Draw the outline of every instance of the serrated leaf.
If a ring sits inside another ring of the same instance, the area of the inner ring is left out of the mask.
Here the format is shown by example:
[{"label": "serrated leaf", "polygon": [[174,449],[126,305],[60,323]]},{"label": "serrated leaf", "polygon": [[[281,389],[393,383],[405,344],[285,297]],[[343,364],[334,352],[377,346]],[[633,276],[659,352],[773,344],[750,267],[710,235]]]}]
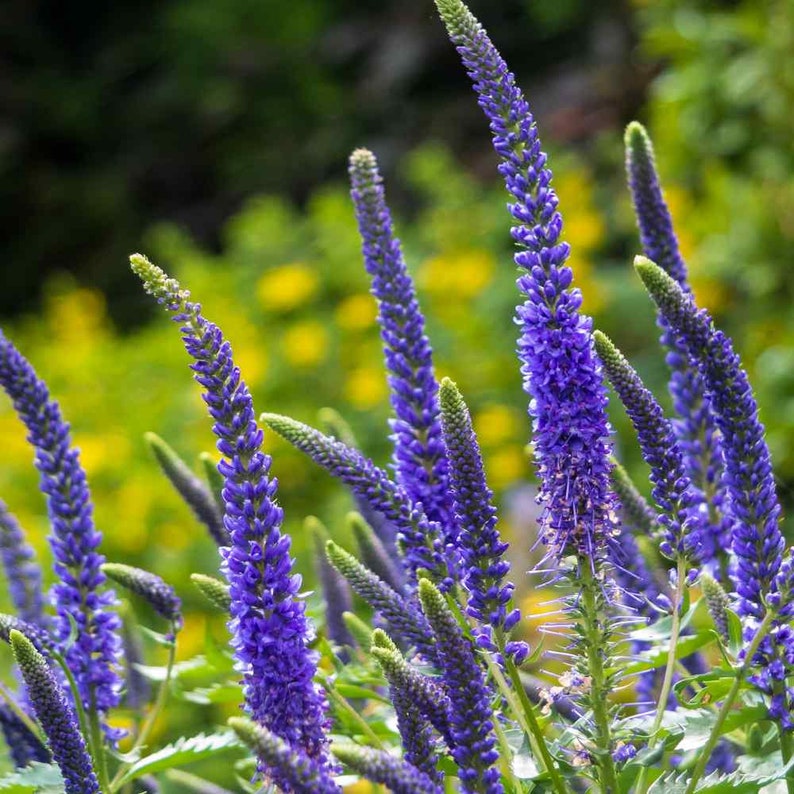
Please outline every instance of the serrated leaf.
[{"label": "serrated leaf", "polygon": [[[715,670],[707,673],[691,676],[680,680],[674,684],[673,689],[680,704],[687,708],[699,708],[723,699],[734,684],[737,675],[736,671]],[[686,697],[686,690],[693,684],[698,684],[692,697]]]},{"label": "serrated leaf", "polygon": [[218,703],[240,703],[243,698],[242,686],[232,683],[211,685],[210,687],[199,687],[195,689],[179,691],[175,693],[178,698],[185,701],[203,705]]},{"label": "serrated leaf", "polygon": [[226,731],[210,734],[200,734],[193,737],[180,739],[174,743],[167,745],[156,752],[141,759],[132,765],[124,774],[119,784],[119,789],[125,784],[144,775],[158,772],[175,767],[187,764],[213,756],[221,752],[244,748],[242,744],[233,731]]},{"label": "serrated leaf", "polygon": [[[756,794],[764,788],[784,778],[794,765],[794,757],[785,765],[778,764],[779,768],[768,774],[761,776],[743,771],[741,768],[732,773],[725,775],[714,773],[700,780],[695,787],[695,794]],[[669,773],[662,776],[649,788],[649,794],[685,794],[689,784],[689,772],[679,773]]]},{"label": "serrated leaf", "polygon": [[0,778],[0,791],[10,794],[61,794],[65,791],[63,779],[60,770],[56,764],[46,764],[34,762],[30,766]]}]

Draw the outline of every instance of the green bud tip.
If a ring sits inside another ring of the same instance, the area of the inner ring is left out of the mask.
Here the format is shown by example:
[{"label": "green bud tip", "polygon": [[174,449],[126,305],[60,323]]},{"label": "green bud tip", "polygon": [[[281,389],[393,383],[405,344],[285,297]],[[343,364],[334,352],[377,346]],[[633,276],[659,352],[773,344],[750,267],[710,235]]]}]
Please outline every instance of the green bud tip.
[{"label": "green bud tip", "polygon": [[358,148],[351,153],[349,160],[350,168],[357,176],[371,180],[377,174],[377,161],[375,155],[369,150],[365,148]]},{"label": "green bud tip", "polygon": [[640,123],[636,121],[632,121],[627,125],[624,136],[625,147],[630,150],[633,156],[643,157],[647,159],[652,158],[653,154],[652,144],[649,136],[644,126]]},{"label": "green bud tip", "polygon": [[372,632],[372,645],[371,649],[374,653],[377,650],[393,653],[399,653],[399,649],[387,634],[382,629],[378,628]]},{"label": "green bud tip", "polygon": [[190,576],[192,582],[209,601],[221,611],[227,612],[231,605],[231,601],[228,585],[215,578],[198,573],[193,573]]}]

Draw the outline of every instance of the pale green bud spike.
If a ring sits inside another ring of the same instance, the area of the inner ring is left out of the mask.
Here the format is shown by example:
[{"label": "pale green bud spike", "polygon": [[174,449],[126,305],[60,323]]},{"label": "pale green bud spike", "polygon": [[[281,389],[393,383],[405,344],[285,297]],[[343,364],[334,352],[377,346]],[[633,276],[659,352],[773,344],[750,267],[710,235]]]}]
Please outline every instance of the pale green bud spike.
[{"label": "pale green bud spike", "polygon": [[193,573],[190,577],[193,583],[207,599],[207,600],[221,612],[228,613],[231,606],[231,601],[228,585],[218,579],[198,573]]},{"label": "pale green bud spike", "polygon": [[229,541],[227,532],[223,523],[223,510],[218,507],[217,500],[208,487],[164,440],[154,433],[148,432],[143,436],[164,473],[185,502],[191,509],[200,522],[206,526],[217,545],[227,545]]},{"label": "pale green bud spike", "polygon": [[402,578],[392,559],[373,529],[367,522],[360,513],[353,511],[346,516],[346,522],[354,537],[361,560],[367,567],[395,590],[399,590],[402,584]]},{"label": "pale green bud spike", "polygon": [[224,480],[217,467],[217,460],[210,453],[202,452],[199,456],[199,460],[206,480],[221,515],[225,513],[225,506],[222,496],[222,492],[224,485]]},{"label": "pale green bud spike", "polygon": [[373,650],[376,648],[400,655],[400,652],[397,646],[383,630],[378,628],[373,631],[371,637],[371,645]]},{"label": "pale green bud spike", "polygon": [[373,640],[373,633],[370,627],[362,620],[358,616],[351,612],[344,612],[342,618],[345,624],[356,643],[361,649],[367,651],[371,648]]},{"label": "pale green bud spike", "polygon": [[351,427],[341,414],[334,409],[329,407],[324,407],[318,413],[318,421],[328,434],[334,437],[346,445],[353,448],[358,448],[358,443],[354,433]]},{"label": "pale green bud spike", "polygon": [[628,521],[639,533],[652,537],[657,537],[661,531],[661,526],[657,523],[656,513],[647,501],[642,495],[625,469],[615,458],[611,457],[612,468],[611,473],[612,484],[624,514]]},{"label": "pale green bud spike", "polygon": [[142,280],[145,290],[159,301],[164,303],[170,307],[182,305],[189,300],[190,294],[187,290],[183,290],[178,281],[170,277],[160,268],[152,263],[144,256],[140,254],[133,254],[130,258],[131,267],[134,273]]},{"label": "pale green bud spike", "polygon": [[730,599],[722,587],[712,576],[705,572],[700,575],[699,581],[706,601],[707,608],[718,634],[726,645],[730,642],[727,612],[730,606]]}]

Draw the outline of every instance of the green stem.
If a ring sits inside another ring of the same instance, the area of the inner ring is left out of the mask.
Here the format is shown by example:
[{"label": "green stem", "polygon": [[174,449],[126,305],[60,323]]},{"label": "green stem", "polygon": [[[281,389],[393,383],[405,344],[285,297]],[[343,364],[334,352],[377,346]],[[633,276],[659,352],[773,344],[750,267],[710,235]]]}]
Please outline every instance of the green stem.
[{"label": "green stem", "polygon": [[166,779],[176,782],[195,792],[201,793],[208,791],[208,786],[212,786],[214,791],[218,794],[231,794],[233,793],[193,774],[177,769],[172,769],[165,772]]},{"label": "green stem", "polygon": [[599,751],[597,758],[599,769],[599,785],[603,794],[616,794],[619,790],[617,775],[611,752],[611,733],[607,695],[608,695],[605,665],[605,651],[608,640],[604,631],[604,618],[598,605],[599,598],[598,591],[601,585],[594,576],[590,559],[579,558],[580,581],[582,589],[580,603],[588,669],[591,681],[590,700],[593,716],[596,746]]},{"label": "green stem", "polygon": [[693,794],[699,780],[703,774],[710,756],[720,737],[722,727],[730,711],[752,665],[753,659],[772,622],[774,616],[774,612],[767,612],[746,652],[745,661],[737,672],[734,682],[723,703],[705,746],[699,757],[685,794]]},{"label": "green stem", "polygon": [[335,690],[332,685],[326,683],[326,690],[331,701],[339,708],[347,714],[359,727],[363,735],[367,737],[373,747],[383,750],[385,749],[380,739],[374,732],[370,726],[344,697]]},{"label": "green stem", "polygon": [[[172,623],[173,640],[169,645],[165,676],[161,685],[154,705],[141,726],[140,730],[132,747],[127,755],[134,758],[140,749],[144,747],[167,701],[176,655],[176,638],[178,631],[176,624]],[[131,764],[125,764],[118,769],[111,783],[111,791],[115,791]]]},{"label": "green stem", "polygon": [[[667,663],[660,692],[656,715],[650,731],[650,735],[647,747],[649,751],[655,746],[663,720],[673,682],[676,665],[676,654],[681,626],[681,606],[683,599],[686,575],[686,565],[684,560],[679,559],[677,565],[677,585],[673,600],[671,633],[669,642]],[[641,767],[636,786],[636,794],[645,794],[648,786],[647,775],[648,767]]]},{"label": "green stem", "polygon": [[46,746],[47,741],[46,736],[35,721],[20,707],[13,696],[4,685],[0,684],[0,696],[14,713],[31,733],[35,736]]},{"label": "green stem", "polygon": [[94,695],[92,692],[92,699],[90,713],[88,716],[91,744],[94,750],[94,759],[96,770],[101,792],[111,792],[111,787],[108,772],[106,755],[104,747],[104,738],[98,710],[94,701]]},{"label": "green stem", "polygon": [[[784,767],[788,764],[792,757],[794,750],[794,746],[791,734],[787,731],[777,722],[777,727],[781,754]],[[785,780],[788,794],[794,794],[794,775],[790,770],[786,775]],[[775,682],[773,689],[773,694],[781,694],[785,695],[786,685],[784,681],[782,682]]]}]

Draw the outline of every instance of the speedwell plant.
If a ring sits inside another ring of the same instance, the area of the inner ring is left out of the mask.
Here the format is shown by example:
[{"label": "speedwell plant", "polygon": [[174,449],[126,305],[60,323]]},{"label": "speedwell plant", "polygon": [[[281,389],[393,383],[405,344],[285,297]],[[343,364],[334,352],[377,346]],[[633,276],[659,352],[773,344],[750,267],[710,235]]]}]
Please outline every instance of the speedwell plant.
[{"label": "speedwell plant", "polygon": [[[25,357],[0,333],[0,381],[27,429],[49,511],[56,583],[43,599],[41,570],[13,514],[0,506],[0,550],[15,614],[0,616],[0,636],[10,644],[21,684],[3,687],[0,720],[17,771],[0,782],[0,791],[78,794],[156,792],[167,779],[200,793],[226,791],[179,767],[225,753],[251,751],[236,763],[238,790],[335,794],[361,777],[398,794],[570,792],[794,792],[792,752],[794,565],[784,542],[771,462],[752,389],[731,342],[695,304],[644,129],[634,122],[626,131],[627,171],[644,253],[633,265],[655,305],[668,365],[675,417],[669,418],[617,347],[582,313],[551,175],[530,107],[486,33],[460,0],[435,0],[488,120],[508,193],[520,293],[518,354],[529,407],[541,513],[535,543],[544,553],[532,576],[558,591],[557,617],[545,630],[564,639],[548,652],[521,642],[506,551],[469,411],[459,389],[448,378],[438,382],[417,296],[392,225],[375,156],[362,148],[350,157],[351,194],[378,314],[391,396],[393,461],[385,470],[366,457],[339,416],[326,411],[327,433],[273,412],[258,417],[228,341],[181,285],[141,255],[132,256],[132,270],[177,324],[213,424],[221,461],[201,479],[157,436],[147,437],[160,465],[220,548],[220,578],[200,571],[193,581],[216,608],[228,614],[230,650],[215,660],[216,686],[238,687],[243,713],[219,731],[152,748],[152,730],[180,673],[173,657],[182,622],[180,600],[169,585],[151,572],[104,561],[85,476],[61,411]],[[306,523],[320,553],[326,624],[318,631],[309,618],[285,532],[269,455],[263,452],[263,427],[283,437],[344,483],[358,508],[348,519],[356,551],[340,547],[315,517]],[[646,502],[612,454],[607,382],[624,405],[651,473],[652,500]],[[138,657],[135,623],[123,612],[109,582],[147,600],[168,628],[150,635],[169,651],[165,667],[145,666]],[[119,706],[135,715],[129,737],[110,718]],[[366,605],[370,622],[353,612],[353,593]]]}]

